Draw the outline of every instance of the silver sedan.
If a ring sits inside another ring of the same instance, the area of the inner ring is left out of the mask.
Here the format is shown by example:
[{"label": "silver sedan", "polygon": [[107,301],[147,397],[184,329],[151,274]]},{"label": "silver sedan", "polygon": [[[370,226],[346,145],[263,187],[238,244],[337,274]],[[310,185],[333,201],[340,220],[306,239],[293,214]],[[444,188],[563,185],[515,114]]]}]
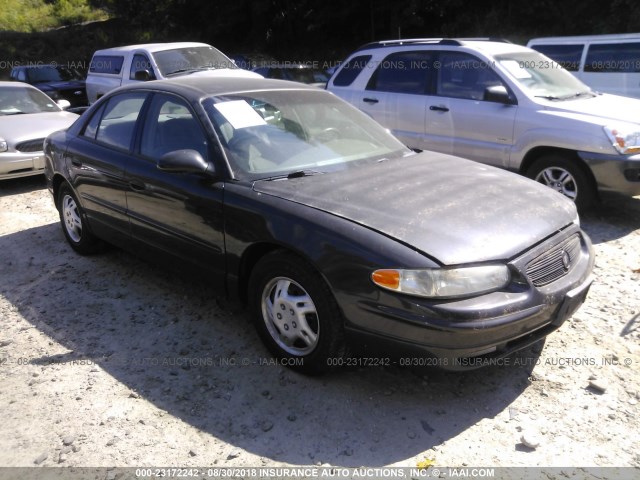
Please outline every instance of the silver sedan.
[{"label": "silver sedan", "polygon": [[66,129],[79,117],[75,114],[66,112],[62,109],[69,106],[68,102],[63,100],[58,104],[35,87],[23,83],[7,82],[0,82],[0,180],[42,174],[44,167],[43,140],[46,136],[58,130]]}]

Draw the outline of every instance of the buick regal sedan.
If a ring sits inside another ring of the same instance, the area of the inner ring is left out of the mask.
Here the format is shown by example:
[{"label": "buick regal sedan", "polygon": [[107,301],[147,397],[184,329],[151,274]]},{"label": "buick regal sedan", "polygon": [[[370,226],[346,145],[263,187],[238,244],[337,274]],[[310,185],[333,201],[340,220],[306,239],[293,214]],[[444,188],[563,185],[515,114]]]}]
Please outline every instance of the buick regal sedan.
[{"label": "buick regal sedan", "polygon": [[81,254],[95,253],[107,242],[181,268],[205,273],[212,287],[248,303],[259,334],[271,352],[307,373],[317,373],[366,353],[384,365],[392,358],[423,358],[445,368],[456,369],[478,364],[469,360],[501,357],[542,339],[569,318],[584,301],[591,282],[594,259],[590,240],[581,229],[573,202],[535,182],[495,168],[443,154],[412,152],[367,116],[330,93],[296,83],[261,79],[186,78],[126,86],[101,98],[68,131],[52,134],[45,142],[47,180],[69,245]]}]

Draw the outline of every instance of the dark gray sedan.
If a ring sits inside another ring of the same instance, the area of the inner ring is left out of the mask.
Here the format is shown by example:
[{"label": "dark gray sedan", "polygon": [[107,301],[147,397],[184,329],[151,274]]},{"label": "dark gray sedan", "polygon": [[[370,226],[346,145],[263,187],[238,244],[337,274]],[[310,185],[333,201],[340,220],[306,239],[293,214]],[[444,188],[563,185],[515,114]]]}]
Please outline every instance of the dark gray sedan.
[{"label": "dark gray sedan", "polygon": [[541,339],[559,327],[582,304],[589,288],[594,260],[590,240],[580,228],[575,206],[561,195],[530,180],[490,167],[443,154],[412,152],[370,118],[328,92],[294,83],[260,79],[229,79],[181,78],[119,88],[95,103],[69,130],[48,136],[45,145],[47,178],[68,243],[81,254],[96,252],[107,242],[182,269],[205,273],[211,286],[249,303],[258,332],[272,353],[303,372],[314,373],[345,364],[387,365],[395,361],[457,369],[481,365],[480,360],[502,357]]}]

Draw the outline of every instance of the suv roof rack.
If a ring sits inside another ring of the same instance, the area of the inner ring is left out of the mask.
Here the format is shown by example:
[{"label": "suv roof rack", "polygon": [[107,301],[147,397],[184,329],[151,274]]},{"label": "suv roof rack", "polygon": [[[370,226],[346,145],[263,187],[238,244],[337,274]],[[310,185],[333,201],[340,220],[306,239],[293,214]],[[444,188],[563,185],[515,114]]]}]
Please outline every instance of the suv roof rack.
[{"label": "suv roof rack", "polygon": [[501,38],[485,37],[479,38],[420,38],[406,39],[386,40],[368,43],[361,46],[356,51],[367,49],[391,47],[405,45],[427,45],[431,44],[457,46],[463,46],[465,41],[486,41],[508,43],[513,43],[508,40]]}]

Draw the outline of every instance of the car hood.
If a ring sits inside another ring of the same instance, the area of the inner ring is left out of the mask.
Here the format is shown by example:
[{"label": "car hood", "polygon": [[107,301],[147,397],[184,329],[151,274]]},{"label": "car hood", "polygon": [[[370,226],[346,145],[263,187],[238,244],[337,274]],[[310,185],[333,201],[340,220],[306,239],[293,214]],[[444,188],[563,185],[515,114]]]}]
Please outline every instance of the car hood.
[{"label": "car hood", "polygon": [[549,188],[520,176],[503,170],[447,155],[424,152],[417,155],[324,174],[291,179],[258,181],[254,183],[254,190],[298,203],[342,217],[382,233],[424,253],[445,265],[510,259],[571,223],[577,216],[574,204]]},{"label": "car hood", "polygon": [[52,132],[68,128],[79,116],[69,112],[42,112],[43,113],[9,115],[0,116],[0,137],[6,140],[11,147],[23,141],[44,138]]},{"label": "car hood", "polygon": [[571,114],[575,113],[594,117],[595,122],[603,126],[608,125],[617,121],[621,121],[640,124],[640,99],[637,99],[607,94],[600,94],[595,97],[575,99],[558,102],[546,102],[548,109]]}]

